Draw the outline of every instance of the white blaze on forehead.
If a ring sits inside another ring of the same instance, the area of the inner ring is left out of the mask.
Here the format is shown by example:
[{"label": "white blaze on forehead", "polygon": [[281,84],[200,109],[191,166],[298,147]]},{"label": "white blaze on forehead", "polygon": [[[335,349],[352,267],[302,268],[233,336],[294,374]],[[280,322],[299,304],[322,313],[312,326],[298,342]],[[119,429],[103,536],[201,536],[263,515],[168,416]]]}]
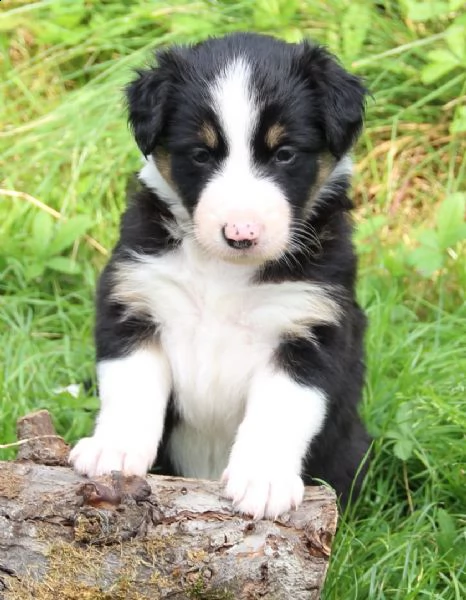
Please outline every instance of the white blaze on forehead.
[{"label": "white blaze on forehead", "polygon": [[237,58],[236,60],[228,64],[222,74],[215,80],[211,90],[214,110],[218,117],[228,143],[230,162],[233,157],[238,160],[250,162],[251,146],[252,135],[257,118],[258,109],[254,102],[251,85],[251,69],[243,58]]},{"label": "white blaze on forehead", "polygon": [[255,263],[279,256],[287,245],[289,232],[290,208],[283,191],[274,181],[263,174],[254,166],[253,139],[260,113],[260,109],[254,93],[251,68],[244,58],[238,57],[226,66],[210,87],[212,105],[226,139],[227,151],[225,159],[202,192],[195,210],[194,219],[196,238],[211,253],[225,259],[236,259],[239,255],[225,244],[221,230],[229,224],[233,229],[237,224],[246,227],[252,223],[261,233],[255,246],[247,254]]}]

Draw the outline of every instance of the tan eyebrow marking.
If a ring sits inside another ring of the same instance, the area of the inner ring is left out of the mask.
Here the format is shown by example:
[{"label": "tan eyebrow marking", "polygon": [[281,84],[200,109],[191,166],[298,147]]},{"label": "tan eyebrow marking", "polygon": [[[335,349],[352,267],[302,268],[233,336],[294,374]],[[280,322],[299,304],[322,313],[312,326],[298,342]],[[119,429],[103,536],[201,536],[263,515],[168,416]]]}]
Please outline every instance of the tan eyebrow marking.
[{"label": "tan eyebrow marking", "polygon": [[218,146],[218,138],[217,133],[212,125],[211,125],[205,121],[202,125],[199,133],[202,140],[209,148],[214,149]]},{"label": "tan eyebrow marking", "polygon": [[335,167],[336,161],[334,157],[328,152],[324,152],[319,155],[318,160],[318,174],[315,186],[318,190],[323,186]]},{"label": "tan eyebrow marking", "polygon": [[280,123],[275,123],[270,127],[266,133],[265,137],[265,141],[267,145],[270,149],[274,149],[280,142],[285,133],[285,129]]},{"label": "tan eyebrow marking", "polygon": [[171,157],[169,153],[165,150],[157,147],[153,155],[155,163],[160,173],[167,183],[173,187],[175,187],[171,177]]},{"label": "tan eyebrow marking", "polygon": [[311,189],[308,200],[306,204],[306,213],[310,214],[315,201],[321,189],[325,184],[327,180],[330,176],[336,164],[335,158],[328,152],[322,152],[317,159],[318,170],[317,177],[315,182]]}]

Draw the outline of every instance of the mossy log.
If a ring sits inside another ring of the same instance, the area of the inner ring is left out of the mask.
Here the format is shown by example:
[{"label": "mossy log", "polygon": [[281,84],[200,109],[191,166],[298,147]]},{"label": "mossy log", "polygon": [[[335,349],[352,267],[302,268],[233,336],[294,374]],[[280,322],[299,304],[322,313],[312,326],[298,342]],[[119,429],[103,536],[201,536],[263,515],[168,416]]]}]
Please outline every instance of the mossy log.
[{"label": "mossy log", "polygon": [[[7,600],[87,600],[222,599],[247,600],[260,599],[307,600],[319,598],[328,565],[332,540],[335,533],[337,512],[334,494],[324,487],[307,488],[304,501],[300,508],[274,521],[257,521],[233,513],[230,502],[222,497],[222,489],[219,483],[149,475],[146,479],[123,477],[118,473],[91,481],[76,474],[67,466],[49,466],[65,461],[63,446],[47,427],[31,428],[30,421],[44,422],[49,415],[43,411],[27,418],[26,434],[34,438],[35,451],[25,450],[29,442],[22,444],[21,461],[0,462],[0,598]],[[58,459],[50,450],[50,439],[58,450]],[[44,454],[49,465],[37,464]]]}]

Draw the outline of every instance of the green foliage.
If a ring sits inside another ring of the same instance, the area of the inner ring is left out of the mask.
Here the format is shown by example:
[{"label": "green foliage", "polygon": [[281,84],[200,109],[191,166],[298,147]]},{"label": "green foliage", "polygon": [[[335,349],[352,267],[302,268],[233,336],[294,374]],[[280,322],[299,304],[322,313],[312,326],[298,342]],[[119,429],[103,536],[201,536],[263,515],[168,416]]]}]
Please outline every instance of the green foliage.
[{"label": "green foliage", "polygon": [[[464,2],[460,0],[449,0],[426,2],[422,0],[402,0],[408,18],[415,22],[422,23],[437,22],[448,23],[443,32],[443,37],[438,48],[430,50],[426,55],[427,61],[421,71],[421,80],[427,84],[431,84],[447,76],[452,77],[458,73],[462,83],[463,93],[466,89],[466,15],[464,11]],[[466,125],[465,106],[459,105],[455,113],[450,129],[452,133],[466,132]]]},{"label": "green foliage", "polygon": [[437,19],[448,19],[452,12],[454,12],[464,7],[462,0],[436,0],[429,2],[425,2],[422,0],[402,0],[402,4],[405,8],[407,13],[407,17],[411,20],[419,22],[425,22]]},{"label": "green foliage", "polygon": [[456,260],[460,257],[454,250],[461,242],[466,241],[466,225],[465,221],[466,199],[466,193],[457,192],[448,196],[439,207],[436,218],[436,226],[432,229],[420,228],[416,235],[419,244],[417,248],[408,254],[408,262],[418,270],[424,277],[430,277],[437,271],[445,267],[449,259]]},{"label": "green foliage", "polygon": [[455,549],[455,544],[458,533],[456,526],[455,519],[444,509],[439,509],[437,512],[437,521],[438,525],[437,542],[440,551],[445,554]]},{"label": "green foliage", "polygon": [[62,256],[65,251],[69,250],[90,227],[92,222],[90,218],[84,215],[78,215],[71,218],[67,221],[56,223],[50,215],[44,212],[38,212],[33,219],[31,236],[25,239],[23,249],[24,273],[26,280],[31,280],[42,276],[47,269],[70,275],[77,275],[81,273],[80,265],[75,259],[68,256]]},{"label": "green foliage", "polygon": [[[98,402],[92,393],[83,390],[77,399],[65,391],[67,386],[93,377],[93,299],[96,279],[105,259],[83,236],[91,235],[108,249],[115,243],[127,179],[141,164],[126,124],[121,89],[132,75],[132,68],[151,61],[154,48],[236,30],[252,30],[278,35],[292,41],[310,37],[329,46],[350,69],[364,77],[373,97],[368,100],[366,129],[355,155],[356,243],[361,260],[358,295],[370,318],[367,339],[367,383],[362,411],[374,440],[374,456],[361,499],[350,513],[342,514],[323,600],[461,600],[466,597],[465,389],[466,289],[464,209],[466,182],[464,31],[466,12],[463,0],[409,1],[315,0],[137,0],[125,3],[118,0],[1,0],[0,12],[0,271],[0,443],[13,441],[16,417],[43,406],[53,413],[57,428],[71,443],[91,431]],[[53,209],[45,211],[19,198],[1,194],[3,189],[25,192]],[[200,583],[192,594],[210,594]],[[63,217],[57,221],[47,214],[55,210]],[[1,451],[1,458],[12,457],[12,451]]]},{"label": "green foliage", "polygon": [[401,403],[398,408],[395,417],[395,428],[386,433],[387,438],[394,440],[393,451],[396,457],[403,461],[408,460],[412,456],[415,444],[412,428],[412,412],[413,408],[410,403]]}]

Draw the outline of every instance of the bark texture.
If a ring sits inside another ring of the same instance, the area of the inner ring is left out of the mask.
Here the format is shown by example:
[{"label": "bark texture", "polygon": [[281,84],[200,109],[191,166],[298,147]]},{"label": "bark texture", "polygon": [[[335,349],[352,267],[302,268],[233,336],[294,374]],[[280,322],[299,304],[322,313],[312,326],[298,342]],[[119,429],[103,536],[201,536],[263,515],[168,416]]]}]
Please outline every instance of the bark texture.
[{"label": "bark texture", "polygon": [[[334,494],[324,487],[307,488],[301,508],[274,521],[257,521],[232,513],[230,502],[222,497],[222,489],[219,483],[151,475],[146,478],[123,477],[118,473],[92,481],[77,475],[68,467],[36,464],[44,451],[49,464],[59,464],[66,459],[62,445],[53,437],[55,432],[37,433],[29,418],[26,436],[34,438],[35,452],[27,451],[28,461],[0,462],[0,599],[75,600],[136,600],[166,598],[172,599],[239,600],[267,599],[282,600],[310,600],[319,599],[327,568],[337,519],[337,512]],[[51,439],[59,450],[55,459],[47,441]],[[38,417],[43,426],[44,414]]]}]

